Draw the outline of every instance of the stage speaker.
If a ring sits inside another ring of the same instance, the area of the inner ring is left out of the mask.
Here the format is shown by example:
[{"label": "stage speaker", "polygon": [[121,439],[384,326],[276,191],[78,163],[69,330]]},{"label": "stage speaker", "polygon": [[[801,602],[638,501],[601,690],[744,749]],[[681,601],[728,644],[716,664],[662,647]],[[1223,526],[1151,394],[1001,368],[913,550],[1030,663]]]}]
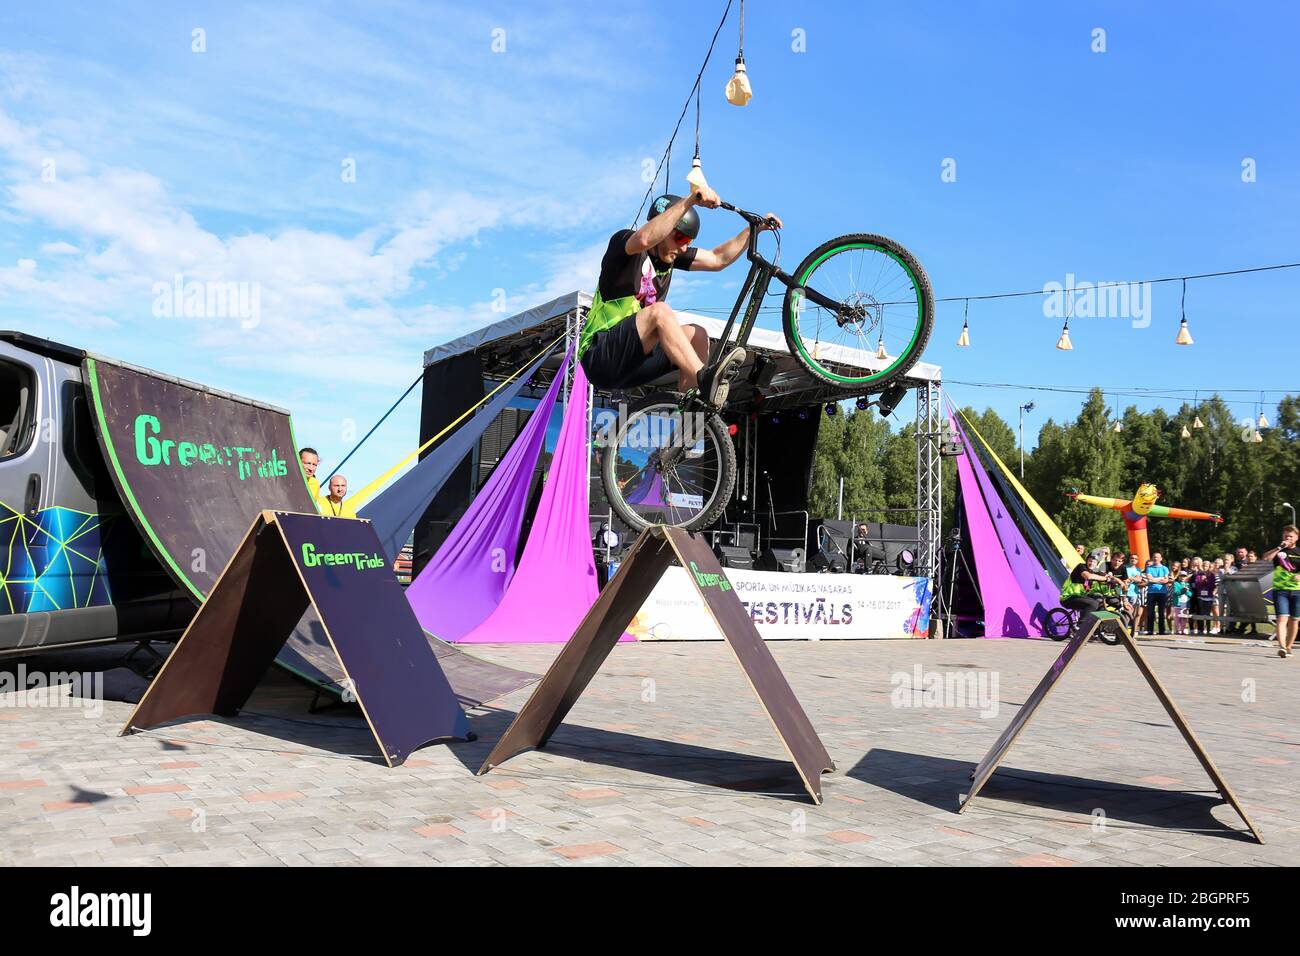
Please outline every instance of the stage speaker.
[{"label": "stage speaker", "polygon": [[813,552],[807,563],[812,570],[819,573],[825,572],[830,573],[843,573],[848,570],[846,558],[840,554],[823,550]]},{"label": "stage speaker", "polygon": [[763,570],[792,572],[800,573],[805,571],[805,553],[803,548],[773,548],[769,547],[763,551],[758,563],[758,567]]},{"label": "stage speaker", "polygon": [[718,544],[714,549],[722,568],[735,568],[749,570],[754,569],[754,561],[752,552],[748,548]]},{"label": "stage speaker", "polygon": [[1272,584],[1272,562],[1258,561],[1252,564],[1247,564],[1231,575],[1224,575],[1221,580],[1230,616],[1265,624],[1269,619],[1269,609],[1265,596]]}]

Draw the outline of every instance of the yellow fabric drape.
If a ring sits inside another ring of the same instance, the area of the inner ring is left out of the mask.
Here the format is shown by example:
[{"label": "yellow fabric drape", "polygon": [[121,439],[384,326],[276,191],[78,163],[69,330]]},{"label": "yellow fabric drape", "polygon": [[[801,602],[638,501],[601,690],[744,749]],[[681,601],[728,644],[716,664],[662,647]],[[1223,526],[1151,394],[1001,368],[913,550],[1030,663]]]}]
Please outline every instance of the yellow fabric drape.
[{"label": "yellow fabric drape", "polygon": [[969,419],[958,409],[967,429],[978,439],[1023,500],[1027,507],[1059,552],[1068,571],[1078,565],[1084,563],[1074,546],[1055,523],[1021,484]]},{"label": "yellow fabric drape", "polygon": [[505,379],[495,388],[445,427],[374,480],[345,499],[346,504],[350,506],[354,512],[359,509],[410,462],[452,430],[466,418],[478,409],[552,348],[563,336],[562,334],[521,365],[520,369]]}]

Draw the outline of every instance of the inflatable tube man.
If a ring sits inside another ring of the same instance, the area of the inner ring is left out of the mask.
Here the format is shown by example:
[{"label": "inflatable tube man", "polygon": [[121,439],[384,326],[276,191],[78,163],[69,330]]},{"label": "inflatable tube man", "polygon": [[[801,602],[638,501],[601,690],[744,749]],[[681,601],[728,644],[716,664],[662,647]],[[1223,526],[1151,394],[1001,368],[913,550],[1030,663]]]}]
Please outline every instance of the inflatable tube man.
[{"label": "inflatable tube man", "polygon": [[1139,555],[1139,567],[1145,568],[1150,556],[1147,529],[1147,516],[1202,520],[1210,520],[1218,524],[1224,521],[1220,515],[1156,505],[1159,492],[1155,485],[1143,482],[1131,500],[1092,496],[1075,492],[1067,493],[1067,497],[1086,504],[1121,511],[1127,528],[1130,551]]}]

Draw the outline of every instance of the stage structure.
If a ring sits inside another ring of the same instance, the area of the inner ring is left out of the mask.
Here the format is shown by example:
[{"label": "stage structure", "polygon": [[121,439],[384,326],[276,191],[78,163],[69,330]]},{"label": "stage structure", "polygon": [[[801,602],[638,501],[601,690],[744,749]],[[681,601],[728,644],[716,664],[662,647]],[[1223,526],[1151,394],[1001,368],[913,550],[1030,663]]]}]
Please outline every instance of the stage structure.
[{"label": "stage structure", "polygon": [[[748,347],[749,355],[733,387],[724,418],[735,430],[739,474],[732,503],[714,530],[714,545],[730,542],[759,555],[771,549],[779,561],[795,549],[804,551],[809,530],[807,496],[817,431],[827,403],[874,394],[865,389],[845,391],[812,378],[790,354],[780,330],[754,328]],[[487,326],[425,352],[420,440],[425,441],[450,422],[458,410],[468,406],[557,336],[568,341],[542,364],[520,396],[525,400],[541,398],[563,368],[564,351],[577,340],[593,298],[586,292],[572,292]],[[941,410],[941,369],[920,361],[900,383],[915,391],[916,460],[914,521],[917,546],[912,576],[935,576],[941,547],[941,450],[946,437]],[[487,430],[474,455],[450,478],[425,512],[414,534],[416,572],[439,546],[522,426],[522,412],[517,411]],[[564,372],[559,401],[566,410],[570,401],[585,401],[589,435],[624,404],[675,383],[675,373],[645,386],[615,394],[589,388],[574,396],[572,367]],[[592,532],[595,537],[607,523],[626,547],[633,537],[607,510],[595,463],[589,460]],[[841,349],[845,365],[871,369],[881,364],[872,350]],[[715,338],[726,325],[720,320],[681,311],[681,321],[701,325]]]}]

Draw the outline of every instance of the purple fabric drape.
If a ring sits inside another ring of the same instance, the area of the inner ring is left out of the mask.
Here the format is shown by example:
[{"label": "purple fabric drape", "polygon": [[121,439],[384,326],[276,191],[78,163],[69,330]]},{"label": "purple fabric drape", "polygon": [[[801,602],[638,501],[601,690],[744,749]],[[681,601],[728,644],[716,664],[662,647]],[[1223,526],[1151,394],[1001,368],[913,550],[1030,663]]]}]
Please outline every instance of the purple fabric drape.
[{"label": "purple fabric drape", "polygon": [[588,516],[589,490],[586,407],[587,380],[580,364],[575,369],[570,401],[534,520],[516,572],[497,609],[463,641],[469,643],[534,643],[567,641],[597,599],[598,591]]},{"label": "purple fabric drape", "polygon": [[664,498],[661,473],[652,466],[642,473],[637,485],[627,496],[625,500],[630,504],[639,504],[657,507],[667,507],[667,503]]},{"label": "purple fabric drape", "polygon": [[1029,636],[1041,636],[1043,622],[1048,611],[1059,604],[1059,590],[1052,582],[1003,502],[978,457],[974,455],[970,439],[960,423],[953,419],[964,449],[972,449],[967,457],[988,509],[1005,557],[1031,613]]},{"label": "purple fabric drape", "polygon": [[564,376],[562,367],[551,386],[488,480],[437,552],[405,593],[423,628],[444,641],[457,642],[483,622],[499,604],[515,572],[514,564],[531,482],[552,413]]},{"label": "purple fabric drape", "polygon": [[984,612],[985,637],[1027,637],[1033,634],[1030,624],[1031,611],[1008,562],[975,475],[970,452],[964,451],[956,457],[959,479]]}]

